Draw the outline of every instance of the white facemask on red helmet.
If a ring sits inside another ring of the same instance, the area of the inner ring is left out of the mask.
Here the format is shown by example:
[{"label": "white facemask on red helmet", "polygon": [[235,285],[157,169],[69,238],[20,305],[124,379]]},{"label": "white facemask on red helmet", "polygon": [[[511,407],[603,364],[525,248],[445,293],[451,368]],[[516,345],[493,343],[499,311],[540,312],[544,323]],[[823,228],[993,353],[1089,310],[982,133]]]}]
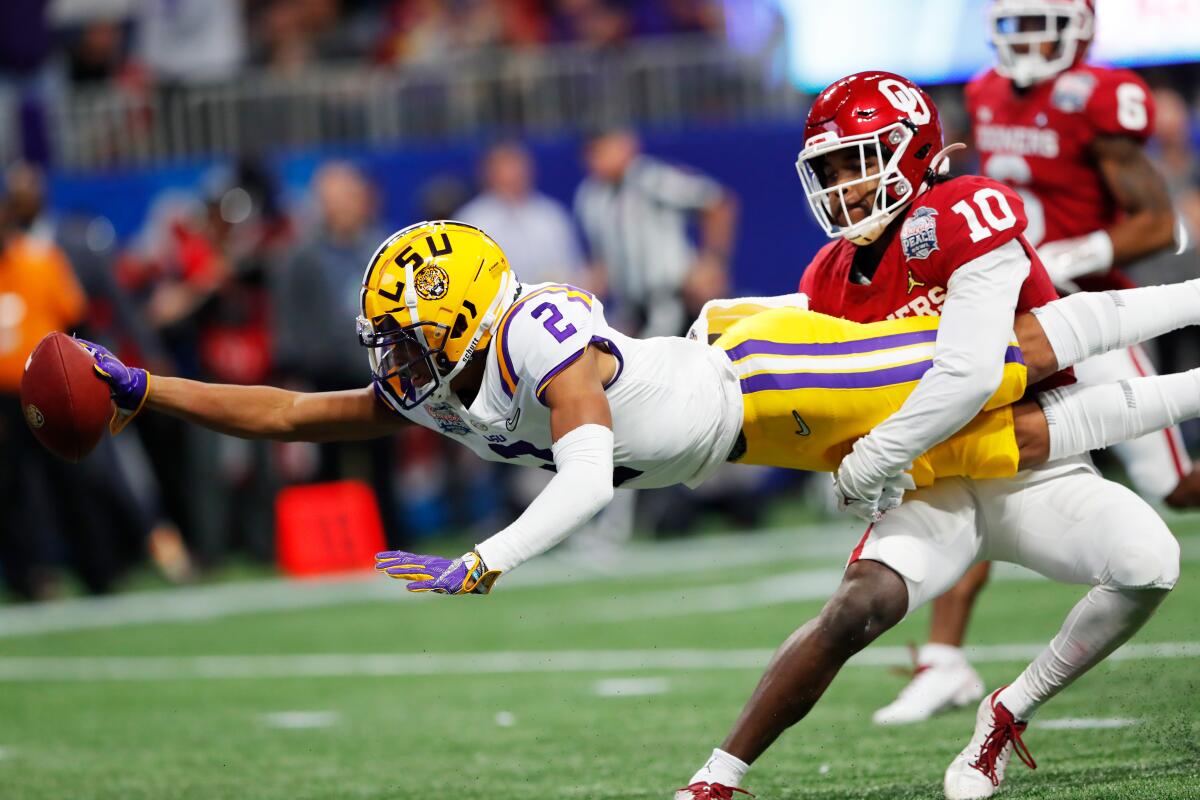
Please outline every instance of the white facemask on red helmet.
[{"label": "white facemask on red helmet", "polygon": [[[872,71],[853,74],[830,85],[817,97],[806,121],[804,149],[799,153],[796,165],[814,216],[830,238],[844,237],[859,246],[874,242],[900,212],[919,194],[930,175],[936,158],[942,151],[942,130],[938,112],[927,93],[906,78],[889,72]],[[860,176],[837,184],[826,179],[825,160],[839,150],[862,167]],[[859,195],[866,190],[874,196],[871,208],[865,218],[851,223],[846,191]],[[838,224],[839,215],[848,224]]]},{"label": "white facemask on red helmet", "polygon": [[[996,0],[989,11],[990,39],[997,52],[997,71],[1020,87],[1024,88],[1056,76],[1081,62],[1094,35],[1094,0]],[[1043,45],[1052,45],[1049,56],[1043,53]]]}]

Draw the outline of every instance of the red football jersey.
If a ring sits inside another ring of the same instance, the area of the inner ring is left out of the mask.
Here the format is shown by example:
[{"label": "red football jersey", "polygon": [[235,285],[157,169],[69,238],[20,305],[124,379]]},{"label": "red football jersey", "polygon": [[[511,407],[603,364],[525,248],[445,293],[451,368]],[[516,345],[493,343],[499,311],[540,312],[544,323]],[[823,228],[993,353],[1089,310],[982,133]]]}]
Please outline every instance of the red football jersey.
[{"label": "red football jersey", "polygon": [[1152,94],[1142,79],[1130,70],[1082,65],[1019,93],[1008,79],[991,70],[974,79],[966,88],[966,99],[983,174],[1016,188],[1024,200],[1029,221],[1026,238],[1034,245],[1085,235],[1112,226],[1122,214],[1104,183],[1091,154],[1092,141],[1099,135],[1124,135],[1142,142],[1153,133],[1155,112]]},{"label": "red football jersey", "polygon": [[[947,283],[955,269],[1010,241],[1018,240],[1032,261],[1031,273],[1022,286],[1016,311],[1029,311],[1059,297],[1036,253],[1023,236],[1027,223],[1023,202],[1014,190],[989,178],[966,176],[939,183],[914,199],[903,215],[900,226],[885,251],[869,285],[851,281],[851,265],[858,247],[841,238],[821,248],[804,272],[798,289],[808,296],[810,310],[863,323],[908,316],[937,316],[945,300]],[[1070,382],[1069,378],[1049,385]],[[1047,381],[1037,388],[1048,388]]]}]

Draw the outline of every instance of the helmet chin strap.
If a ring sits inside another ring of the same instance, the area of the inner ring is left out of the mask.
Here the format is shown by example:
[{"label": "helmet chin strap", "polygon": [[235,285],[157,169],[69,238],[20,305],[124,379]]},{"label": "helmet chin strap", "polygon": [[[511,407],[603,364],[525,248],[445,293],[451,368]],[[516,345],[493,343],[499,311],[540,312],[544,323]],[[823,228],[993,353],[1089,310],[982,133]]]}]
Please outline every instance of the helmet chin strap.
[{"label": "helmet chin strap", "polygon": [[511,286],[513,275],[511,271],[505,274],[502,286],[484,314],[479,326],[465,349],[464,354],[449,372],[442,379],[438,388],[430,397],[443,397],[451,392],[451,383],[473,359],[479,341],[487,334],[509,306],[508,297]]}]

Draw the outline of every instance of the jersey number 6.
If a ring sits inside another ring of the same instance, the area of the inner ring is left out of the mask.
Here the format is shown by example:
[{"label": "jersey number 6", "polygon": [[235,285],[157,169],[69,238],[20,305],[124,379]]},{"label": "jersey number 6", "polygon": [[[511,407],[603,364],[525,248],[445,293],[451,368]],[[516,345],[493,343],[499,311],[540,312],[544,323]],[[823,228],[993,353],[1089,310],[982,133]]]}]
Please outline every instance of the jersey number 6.
[{"label": "jersey number 6", "polygon": [[561,311],[551,303],[547,302],[536,307],[531,314],[534,319],[539,319],[548,311],[550,315],[543,323],[543,327],[560,343],[564,341],[577,332],[577,328],[569,322],[561,328],[557,326],[564,319]]},{"label": "jersey number 6", "polygon": [[[984,188],[977,191],[972,198],[974,205],[964,199],[953,205],[950,209],[962,216],[967,224],[971,241],[978,242],[990,237],[994,232],[1006,230],[1014,226],[1017,219],[1005,196],[995,188]],[[974,208],[979,210],[987,224],[983,226]]]}]

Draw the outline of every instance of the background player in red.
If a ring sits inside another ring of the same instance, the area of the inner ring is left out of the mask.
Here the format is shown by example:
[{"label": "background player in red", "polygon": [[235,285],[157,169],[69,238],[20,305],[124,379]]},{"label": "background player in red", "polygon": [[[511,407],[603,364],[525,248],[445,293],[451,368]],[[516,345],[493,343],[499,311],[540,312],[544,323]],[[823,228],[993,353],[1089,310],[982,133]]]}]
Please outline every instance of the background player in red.
[{"label": "background player in red", "polygon": [[[973,80],[965,89],[982,174],[1010,185],[1023,199],[1028,223],[1024,236],[1037,250],[1053,283],[1061,289],[1100,291],[1133,286],[1120,267],[1174,246],[1175,221],[1166,184],[1142,150],[1154,127],[1154,103],[1147,85],[1132,71],[1083,63],[1095,27],[1094,0],[996,0],[990,11],[991,39],[999,57],[997,66]],[[983,684],[960,650],[975,598],[987,579],[988,565],[983,562],[934,603],[929,642],[917,652],[915,676],[893,703],[878,710],[873,719],[882,725],[921,721],[943,710],[975,701],[983,693]],[[1115,446],[1134,487],[1145,498],[1177,507],[1200,506],[1200,473],[1194,471],[1177,427]],[[1137,346],[1093,358],[1074,367],[1080,383],[1108,383],[1155,372],[1144,350]]]},{"label": "background player in red", "polygon": [[[1159,516],[1132,491],[1101,478],[1085,458],[1059,458],[1051,445],[1052,462],[1009,478],[975,481],[950,478],[908,494],[901,506],[884,509],[881,488],[915,457],[963,425],[997,385],[1016,309],[1036,309],[1056,294],[1024,232],[1027,224],[1021,200],[1012,189],[984,177],[943,178],[942,125],[926,93],[899,75],[870,71],[843,78],[820,94],[810,112],[798,166],[814,216],[834,241],[816,254],[801,283],[813,310],[864,322],[912,314],[941,314],[933,364],[898,411],[857,442],[834,479],[842,505],[874,521],[853,552],[841,584],[821,612],[780,647],[733,729],[675,800],[731,800],[749,767],[784,731],[807,714],[848,659],[916,608],[945,592],[977,559],[998,558],[1019,563],[1059,581],[1091,586],[1053,641],[1011,685],[997,690],[980,704],[973,737],[947,770],[943,789],[950,800],[990,797],[998,789],[1015,746],[1031,766],[1020,737],[1037,708],[1123,643],[1149,618],[1178,578],[1178,546]],[[1080,315],[1107,327],[1121,311],[1112,295],[1079,295]],[[1036,312],[1049,339],[1060,338],[1055,311]]]}]

